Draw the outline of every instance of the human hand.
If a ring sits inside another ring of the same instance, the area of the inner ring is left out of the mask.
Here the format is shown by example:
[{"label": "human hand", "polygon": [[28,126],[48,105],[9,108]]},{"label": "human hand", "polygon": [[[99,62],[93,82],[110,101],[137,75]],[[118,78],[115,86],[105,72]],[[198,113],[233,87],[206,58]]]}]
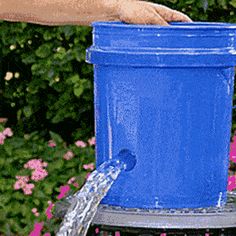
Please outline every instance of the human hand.
[{"label": "human hand", "polygon": [[168,22],[175,21],[188,22],[192,22],[192,20],[186,15],[178,11],[174,10],[162,5],[149,2],[142,1],[136,0],[121,0],[120,2],[119,0],[118,8],[117,8],[119,20],[123,21],[127,23],[136,24],[156,24],[165,26],[169,25]]}]

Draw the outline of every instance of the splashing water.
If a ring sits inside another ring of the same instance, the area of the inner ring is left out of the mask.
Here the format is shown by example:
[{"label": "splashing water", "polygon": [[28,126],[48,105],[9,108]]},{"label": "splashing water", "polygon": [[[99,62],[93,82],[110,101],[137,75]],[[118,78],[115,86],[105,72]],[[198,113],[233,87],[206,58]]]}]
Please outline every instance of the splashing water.
[{"label": "splashing water", "polygon": [[96,170],[92,172],[87,181],[80,191],[74,194],[70,200],[71,204],[65,216],[60,229],[56,236],[77,236],[75,235],[85,236],[92,221],[96,213],[98,206],[100,202],[105,196],[109,190],[113,183],[117,178],[122,170],[123,170],[127,167],[124,163],[117,160],[112,160],[105,162],[101,165]]}]

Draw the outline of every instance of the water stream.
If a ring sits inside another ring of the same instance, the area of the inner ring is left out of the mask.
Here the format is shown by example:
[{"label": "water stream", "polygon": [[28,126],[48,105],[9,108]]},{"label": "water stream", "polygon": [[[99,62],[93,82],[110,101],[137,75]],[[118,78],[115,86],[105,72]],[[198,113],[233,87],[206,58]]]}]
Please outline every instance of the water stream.
[{"label": "water stream", "polygon": [[92,172],[84,186],[81,189],[81,190],[74,194],[69,200],[71,204],[66,214],[59,230],[56,236],[86,236],[89,227],[96,213],[98,206],[100,202],[105,196],[115,180],[116,180],[122,170],[126,168],[126,166],[124,163],[117,160],[111,160],[106,162],[105,162]]}]

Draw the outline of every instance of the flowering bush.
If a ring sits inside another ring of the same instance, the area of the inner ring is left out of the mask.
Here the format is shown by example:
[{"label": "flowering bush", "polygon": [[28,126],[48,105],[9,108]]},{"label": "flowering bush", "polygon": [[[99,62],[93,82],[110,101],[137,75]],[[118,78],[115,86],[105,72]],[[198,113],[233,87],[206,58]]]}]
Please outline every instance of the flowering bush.
[{"label": "flowering bush", "polygon": [[[95,139],[94,137],[85,142],[79,139],[74,143],[69,145],[57,134],[50,132],[51,139],[47,141],[43,139],[36,133],[28,134],[23,137],[16,137],[10,128],[5,128],[0,123],[0,137],[4,137],[0,145],[0,166],[1,170],[0,187],[0,233],[4,235],[11,233],[14,235],[26,235],[35,236],[40,235],[49,236],[55,232],[59,226],[60,220],[53,216],[53,208],[56,202],[62,199],[67,195],[79,189],[83,184],[90,171],[94,170],[94,151]],[[230,150],[230,159],[232,164],[235,163],[236,137],[233,137]],[[236,177],[235,173],[229,176],[228,190],[231,191],[236,188]]]},{"label": "flowering bush", "polygon": [[[36,130],[42,132],[46,136],[49,130],[59,133],[65,140],[80,134],[75,138],[80,139],[85,136],[89,137],[93,131],[93,67],[85,62],[85,49],[89,47],[92,43],[92,28],[84,26],[74,26],[70,25],[62,26],[44,26],[31,24],[0,21],[0,52],[1,56],[0,65],[1,69],[0,78],[0,116],[9,117],[9,126],[17,126],[16,132],[19,134],[30,133]],[[195,21],[213,21],[236,22],[236,0],[151,0],[150,1],[165,5],[188,14]],[[234,111],[233,127],[235,131],[236,128],[236,113]],[[78,128],[80,133],[75,133]]]},{"label": "flowering bush", "polygon": [[0,166],[1,170],[0,187],[0,234],[7,235],[10,233],[14,235],[32,235],[30,236],[40,235],[40,232],[47,236],[54,232],[59,225],[60,221],[54,218],[52,213],[55,202],[63,198],[68,194],[77,190],[82,186],[89,172],[94,169],[94,149],[95,139],[91,138],[86,142],[79,140],[72,144],[68,144],[56,133],[50,132],[51,139],[46,141],[36,132],[19,137],[15,136],[10,128],[5,128],[0,123]]}]

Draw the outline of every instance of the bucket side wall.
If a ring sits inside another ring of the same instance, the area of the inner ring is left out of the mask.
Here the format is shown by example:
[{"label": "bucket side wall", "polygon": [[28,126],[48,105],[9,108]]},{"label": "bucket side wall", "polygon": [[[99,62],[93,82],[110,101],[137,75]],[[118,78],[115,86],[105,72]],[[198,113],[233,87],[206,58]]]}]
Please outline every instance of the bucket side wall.
[{"label": "bucket side wall", "polygon": [[94,91],[95,95],[96,139],[97,143],[96,156],[98,165],[106,160],[115,156],[123,149],[128,149],[135,153],[137,160],[136,166],[132,171],[122,173],[101,203],[131,208],[172,208],[216,206],[225,202],[229,160],[229,149],[232,113],[232,104],[234,73],[234,68],[166,68],[110,66],[94,65],[95,82]]}]

